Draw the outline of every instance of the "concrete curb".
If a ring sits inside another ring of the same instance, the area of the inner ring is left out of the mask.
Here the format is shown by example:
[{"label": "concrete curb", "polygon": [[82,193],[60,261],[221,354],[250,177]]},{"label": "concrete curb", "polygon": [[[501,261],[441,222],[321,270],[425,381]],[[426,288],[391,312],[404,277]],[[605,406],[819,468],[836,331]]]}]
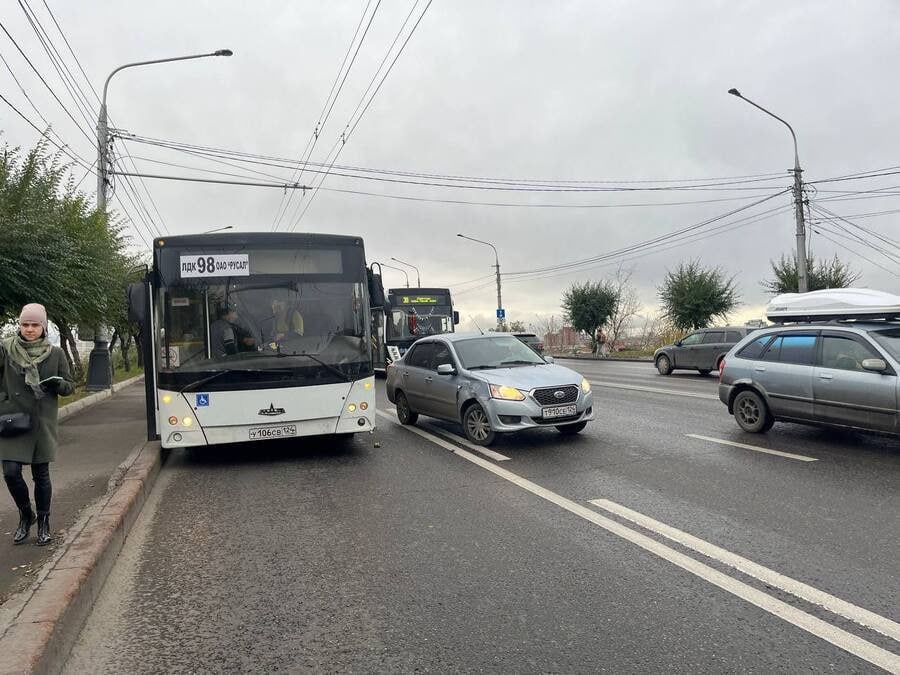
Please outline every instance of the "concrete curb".
[{"label": "concrete curb", "polygon": [[134,377],[112,385],[110,389],[104,390],[90,395],[61,407],[58,412],[58,420],[61,421],[112,396],[115,393],[143,379],[144,375],[139,375]]},{"label": "concrete curb", "polygon": [[33,586],[9,599],[0,610],[0,675],[22,675],[28,673],[57,673],[61,671],[119,553],[152,488],[164,460],[163,454],[158,442],[141,442],[110,478],[107,493],[86,509],[47,564],[40,571]]}]

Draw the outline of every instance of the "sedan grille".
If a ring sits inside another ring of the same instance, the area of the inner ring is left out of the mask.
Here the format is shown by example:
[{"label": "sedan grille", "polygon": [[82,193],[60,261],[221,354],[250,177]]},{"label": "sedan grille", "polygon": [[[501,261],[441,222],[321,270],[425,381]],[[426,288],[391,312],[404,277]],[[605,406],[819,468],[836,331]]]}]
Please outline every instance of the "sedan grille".
[{"label": "sedan grille", "polygon": [[533,396],[538,403],[544,406],[567,404],[575,402],[578,396],[578,387],[570,385],[552,388],[544,388],[535,390]]}]

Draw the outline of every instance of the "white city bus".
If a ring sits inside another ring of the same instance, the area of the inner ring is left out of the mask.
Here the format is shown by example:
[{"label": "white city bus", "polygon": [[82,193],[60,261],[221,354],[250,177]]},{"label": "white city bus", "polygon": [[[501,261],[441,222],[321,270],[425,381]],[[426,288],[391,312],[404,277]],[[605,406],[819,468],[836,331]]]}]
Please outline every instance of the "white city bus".
[{"label": "white city bus", "polygon": [[[298,233],[225,233],[166,237],[154,240],[152,267],[142,282],[129,287],[130,316],[141,324],[146,376],[148,436],[167,448],[197,446],[324,434],[349,434],[372,431],[375,418],[375,398],[370,327],[370,276],[366,267],[363,242],[359,237]],[[374,304],[383,304],[379,285],[371,284]]]}]

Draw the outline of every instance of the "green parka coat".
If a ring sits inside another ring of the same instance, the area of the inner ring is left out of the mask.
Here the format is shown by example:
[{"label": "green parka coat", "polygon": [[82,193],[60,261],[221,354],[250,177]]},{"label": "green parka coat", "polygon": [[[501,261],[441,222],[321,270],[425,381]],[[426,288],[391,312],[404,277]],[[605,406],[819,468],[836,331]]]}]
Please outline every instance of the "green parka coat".
[{"label": "green parka coat", "polygon": [[[57,449],[58,417],[58,395],[48,392],[40,399],[36,399],[30,386],[26,385],[24,376],[12,363],[6,350],[0,345],[0,413],[25,412],[31,414],[32,428],[30,432],[10,438],[0,438],[0,459],[31,464],[55,461]],[[74,384],[64,352],[58,347],[54,346],[49,357],[37,366],[41,380],[58,375],[65,380],[57,387],[59,395],[70,395],[74,390]]]}]

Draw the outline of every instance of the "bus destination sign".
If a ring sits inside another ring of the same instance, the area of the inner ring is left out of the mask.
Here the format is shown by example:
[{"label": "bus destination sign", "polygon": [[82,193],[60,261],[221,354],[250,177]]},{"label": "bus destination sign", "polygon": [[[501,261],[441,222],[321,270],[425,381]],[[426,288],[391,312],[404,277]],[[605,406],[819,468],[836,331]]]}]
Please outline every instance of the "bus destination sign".
[{"label": "bus destination sign", "polygon": [[423,296],[401,296],[401,304],[406,305],[414,305],[439,304],[439,299],[435,296]]},{"label": "bus destination sign", "polygon": [[180,278],[201,278],[227,276],[250,276],[249,254],[212,254],[208,255],[198,254],[196,255],[180,256]]}]

